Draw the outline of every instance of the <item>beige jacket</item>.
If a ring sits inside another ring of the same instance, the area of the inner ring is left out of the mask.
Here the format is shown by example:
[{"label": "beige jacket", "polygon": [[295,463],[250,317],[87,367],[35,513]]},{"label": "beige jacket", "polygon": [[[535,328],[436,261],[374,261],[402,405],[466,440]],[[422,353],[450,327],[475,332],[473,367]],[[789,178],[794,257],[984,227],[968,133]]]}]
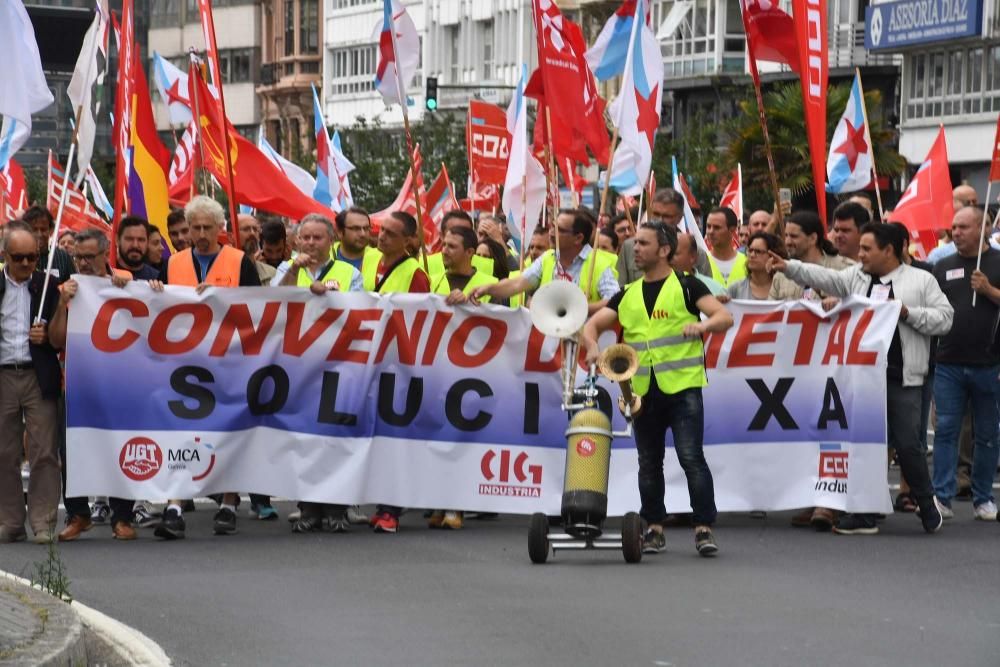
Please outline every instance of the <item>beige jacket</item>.
[{"label": "beige jacket", "polygon": [[[774,277],[769,296],[769,300],[798,300],[803,298],[804,288],[790,279],[784,274],[779,272]],[[852,266],[855,262],[845,257],[822,254],[818,265],[828,269],[839,270]],[[813,289],[811,300],[818,301],[829,295],[818,289]]]}]

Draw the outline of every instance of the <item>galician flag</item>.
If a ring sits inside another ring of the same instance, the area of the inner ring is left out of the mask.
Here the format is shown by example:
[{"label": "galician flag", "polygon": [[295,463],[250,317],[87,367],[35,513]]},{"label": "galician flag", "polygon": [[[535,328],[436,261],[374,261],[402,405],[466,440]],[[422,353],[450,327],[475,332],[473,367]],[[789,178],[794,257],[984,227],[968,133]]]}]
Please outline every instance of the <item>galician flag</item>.
[{"label": "galician flag", "polygon": [[527,66],[523,65],[516,92],[507,111],[507,126],[512,138],[509,161],[504,186],[502,205],[512,237],[516,239],[530,239],[533,233],[544,205],[546,185],[544,169],[535,157],[531,154],[527,130],[527,107],[524,88],[527,77]]},{"label": "galician flag", "polygon": [[105,42],[107,36],[108,22],[107,1],[103,0],[98,3],[94,18],[85,36],[67,91],[74,117],[79,108],[80,112],[77,133],[77,151],[76,155],[78,174],[75,184],[79,187],[83,180],[90,165],[96,134],[96,122],[92,105],[94,85],[103,70],[102,64],[98,62],[100,54],[106,53]]},{"label": "galician flag", "polygon": [[257,145],[265,156],[282,171],[289,180],[306,196],[312,197],[316,186],[316,180],[308,171],[286,159],[272,147],[265,137],[263,126],[259,128]]},{"label": "galician flag", "polygon": [[586,51],[585,58],[598,81],[604,81],[624,73],[634,18],[637,13],[637,4],[645,4],[645,22],[649,22],[649,6],[645,0],[624,0],[619,8],[608,20],[591,48]]},{"label": "galician flag", "polygon": [[850,192],[866,187],[871,183],[873,162],[872,147],[868,144],[865,117],[864,103],[859,75],[856,73],[846,108],[835,130],[830,146],[830,151],[827,163],[827,192],[836,193]]},{"label": "galician flag", "polygon": [[44,77],[34,30],[22,0],[4,0],[0,5],[0,43],[4,44],[4,57],[2,71],[0,75],[0,114],[3,118],[0,134],[0,168],[4,167],[12,156],[24,145],[30,135],[32,124],[31,116],[52,104],[54,99]]},{"label": "galician flag", "polygon": [[420,40],[415,26],[400,0],[384,0],[383,20],[379,40],[379,58],[375,79],[375,87],[382,95],[386,105],[399,104],[405,107],[407,100],[406,90],[416,71],[420,60]]},{"label": "galician flag", "polygon": [[646,12],[646,0],[639,0],[633,4],[636,13],[633,17],[629,51],[627,55],[620,93],[611,106],[611,116],[616,122],[621,141],[615,152],[610,179],[611,186],[620,194],[630,196],[639,196],[648,180],[651,167],[655,134],[659,126],[662,97],[663,65],[659,42],[643,18]]},{"label": "galician flag", "polygon": [[673,189],[680,194],[684,200],[683,218],[678,228],[679,232],[691,234],[694,238],[699,249],[708,254],[708,248],[691,208],[688,197],[685,193],[687,189],[678,168],[676,157],[672,156]]},{"label": "galician flag", "polygon": [[339,135],[336,135],[336,142],[332,142],[326,128],[325,120],[316,90],[313,85],[314,115],[314,123],[317,151],[317,174],[313,197],[318,201],[338,212],[352,205],[347,174],[355,168],[346,158],[340,150]]}]

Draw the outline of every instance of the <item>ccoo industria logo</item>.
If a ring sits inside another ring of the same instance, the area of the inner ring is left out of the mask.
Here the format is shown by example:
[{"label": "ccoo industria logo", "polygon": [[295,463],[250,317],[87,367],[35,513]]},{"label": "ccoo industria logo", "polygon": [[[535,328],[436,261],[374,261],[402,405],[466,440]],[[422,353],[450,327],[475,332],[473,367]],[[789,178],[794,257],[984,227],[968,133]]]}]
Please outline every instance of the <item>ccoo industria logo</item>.
[{"label": "ccoo industria logo", "polygon": [[849,452],[843,450],[842,445],[838,443],[820,443],[818,479],[814,490],[832,493],[846,493],[847,489]]},{"label": "ccoo industria logo", "polygon": [[162,451],[157,443],[150,438],[139,436],[127,441],[121,449],[119,457],[119,464],[122,471],[127,477],[135,481],[145,481],[156,475],[162,467],[163,461]]}]

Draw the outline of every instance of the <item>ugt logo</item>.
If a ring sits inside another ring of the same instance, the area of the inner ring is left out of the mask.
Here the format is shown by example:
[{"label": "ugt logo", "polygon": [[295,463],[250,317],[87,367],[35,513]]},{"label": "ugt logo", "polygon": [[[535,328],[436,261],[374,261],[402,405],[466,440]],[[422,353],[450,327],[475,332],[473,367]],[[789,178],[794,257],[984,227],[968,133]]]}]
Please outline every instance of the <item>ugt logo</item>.
[{"label": "ugt logo", "polygon": [[848,452],[842,451],[841,444],[827,443],[820,443],[819,469],[818,474],[820,478],[839,479],[848,479]]}]

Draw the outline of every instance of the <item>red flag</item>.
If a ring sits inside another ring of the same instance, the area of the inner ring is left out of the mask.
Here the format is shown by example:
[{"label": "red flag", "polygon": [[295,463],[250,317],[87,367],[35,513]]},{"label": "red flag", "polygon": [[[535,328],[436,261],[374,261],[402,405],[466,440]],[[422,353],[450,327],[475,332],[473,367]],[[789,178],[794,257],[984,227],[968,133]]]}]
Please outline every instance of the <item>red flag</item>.
[{"label": "red flag", "polygon": [[[113,137],[116,159],[113,224],[117,224],[126,203],[128,182],[127,159],[129,150],[132,88],[131,66],[134,62],[134,12],[133,0],[123,0],[121,26],[112,15],[115,32],[120,34],[118,61],[119,69],[115,99]],[[112,236],[111,258],[115,258],[114,235]]]},{"label": "red flag", "polygon": [[[570,146],[575,143],[562,136],[562,131],[577,132],[583,139],[600,164],[606,165],[610,154],[610,140],[603,117],[604,103],[597,93],[596,84],[584,57],[586,45],[579,26],[563,17],[553,0],[533,0],[533,14],[538,45],[539,65],[525,89],[525,95],[538,99],[558,100],[558,107],[552,106],[552,138]],[[579,161],[584,161],[572,155],[557,152],[558,157],[573,157]]]},{"label": "red flag", "polygon": [[496,105],[474,100],[469,103],[467,126],[467,147],[471,174],[473,181],[479,184],[503,185],[505,178],[511,141],[507,126],[506,112]]},{"label": "red flag", "polygon": [[89,228],[95,228],[111,237],[111,228],[98,213],[83,193],[75,187],[71,181],[67,184],[64,169],[55,159],[50,150],[48,165],[47,207],[54,217],[58,213],[60,199],[64,188],[68,188],[61,225],[74,231],[82,231]]},{"label": "red flag", "polygon": [[825,186],[826,180],[827,93],[828,77],[827,16],[827,0],[792,0],[794,32],[798,42],[799,70],[805,115],[805,124],[812,165],[813,182],[819,215],[825,229],[827,223]]},{"label": "red flag", "polygon": [[992,157],[989,179],[991,182],[1000,180],[1000,117],[998,117],[998,124],[994,142],[994,149]]},{"label": "red flag", "polygon": [[683,193],[688,203],[689,207],[693,210],[701,210],[700,204],[698,203],[693,194],[682,173],[678,175],[682,187]]},{"label": "red flag", "polygon": [[925,160],[916,173],[894,209],[888,216],[889,221],[903,222],[909,230],[913,239],[927,252],[936,245],[935,232],[950,227],[954,213],[954,207],[948,161],[945,133],[942,125],[934,143],[928,153]]},{"label": "red flag", "polygon": [[15,159],[10,158],[6,167],[0,173],[0,190],[2,190],[2,198],[3,208],[0,212],[0,224],[18,217],[17,212],[27,207],[27,194],[26,183],[22,168]]},{"label": "red flag", "polygon": [[206,47],[206,55],[211,73],[212,77],[212,82],[220,91],[222,83],[218,52],[215,33],[213,13],[212,12],[211,0],[198,0],[202,26]]},{"label": "red flag", "polygon": [[481,211],[488,211],[492,212],[500,207],[500,187],[496,185],[487,185],[483,186],[477,183],[477,187],[474,197],[460,200],[459,204],[462,209],[470,212],[474,210]]},{"label": "red flag", "polygon": [[735,212],[742,225],[743,213],[741,209],[739,176],[738,172],[734,170],[730,181],[726,187],[719,202],[719,206],[729,208]]},{"label": "red flag", "polygon": [[[755,61],[760,60],[784,64],[790,67],[793,71],[798,72],[800,67],[798,45],[792,17],[779,8],[778,3],[767,0],[745,0],[743,7],[743,20],[751,59]],[[756,74],[756,61],[752,67],[752,74]]]},{"label": "red flag", "polygon": [[189,76],[190,95],[192,100],[197,99],[200,116],[201,140],[205,154],[205,168],[222,184],[228,183],[225,149],[225,128],[228,129],[234,186],[230,193],[231,201],[252,206],[257,209],[296,219],[300,219],[309,213],[320,213],[333,220],[335,213],[318,202],[302,193],[268,157],[254,144],[242,137],[228,121],[223,119],[219,106],[211,101],[208,87],[200,75]]}]

